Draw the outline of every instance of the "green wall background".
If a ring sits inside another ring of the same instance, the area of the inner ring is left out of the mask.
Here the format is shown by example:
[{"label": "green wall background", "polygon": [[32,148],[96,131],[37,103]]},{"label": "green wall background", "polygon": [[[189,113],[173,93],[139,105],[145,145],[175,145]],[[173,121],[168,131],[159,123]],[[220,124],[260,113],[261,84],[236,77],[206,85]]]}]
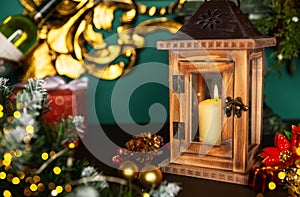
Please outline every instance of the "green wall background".
[{"label": "green wall background", "polygon": [[[168,39],[171,35],[166,32],[158,32],[150,35],[146,37],[146,42],[147,48],[142,50],[139,56],[138,65],[134,70],[118,80],[110,81],[105,81],[97,79],[87,74],[86,75],[89,79],[89,85],[87,93],[88,101],[88,123],[93,124],[101,123],[108,124],[112,124],[116,122],[111,109],[111,96],[116,84],[120,83],[126,85],[122,90],[125,94],[136,86],[136,81],[152,76],[154,81],[160,81],[164,84],[168,84],[168,76],[167,69],[163,69],[158,63],[168,64],[168,56],[166,51],[156,51],[155,44],[157,40]],[[281,70],[282,74],[281,77],[275,70],[265,77],[265,103],[272,108],[275,113],[279,115],[282,119],[289,120],[300,120],[300,106],[299,102],[300,92],[300,70],[299,65],[294,75],[287,74],[284,65]],[[127,105],[122,104],[125,98],[120,97],[115,100],[119,103],[119,116],[117,123],[130,123],[133,121],[143,124],[150,121],[149,108],[152,104],[159,103],[164,106],[166,114],[168,114],[168,88],[158,83],[149,83],[139,87],[133,92]],[[18,0],[0,0],[0,21],[3,21],[7,16],[15,14],[22,13],[23,9]],[[272,67],[274,60],[271,56],[272,49],[266,49],[266,67]],[[161,114],[156,114],[151,121],[156,122],[165,122],[167,117],[162,118]],[[136,24],[147,19],[145,16],[139,16]],[[154,68],[152,72],[144,73],[145,68],[151,68],[152,65]],[[172,1],[155,1],[156,4],[165,4]],[[130,110],[131,117],[127,117],[125,111]],[[149,4],[153,3],[154,1],[148,1]],[[300,64],[298,59],[295,64]],[[125,110],[123,114],[121,110]]]},{"label": "green wall background", "polygon": [[[265,76],[265,87],[264,85],[265,100],[266,104],[272,109],[275,114],[277,114],[284,120],[300,121],[300,58],[298,58],[293,61],[295,61],[296,69],[295,73],[291,74],[286,70],[286,65],[282,65],[279,72],[276,70]],[[265,50],[266,58],[266,66],[270,68],[274,65],[275,59],[271,58],[271,54],[274,49],[273,48],[269,48]]]}]

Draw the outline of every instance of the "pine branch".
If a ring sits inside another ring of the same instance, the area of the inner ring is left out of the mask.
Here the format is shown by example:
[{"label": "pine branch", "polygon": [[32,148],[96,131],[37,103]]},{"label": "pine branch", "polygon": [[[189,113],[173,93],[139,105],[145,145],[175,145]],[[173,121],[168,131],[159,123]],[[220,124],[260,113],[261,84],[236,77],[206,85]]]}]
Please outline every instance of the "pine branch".
[{"label": "pine branch", "polygon": [[69,149],[67,148],[65,148],[53,156],[44,163],[43,164],[36,172],[36,174],[38,174],[42,173],[42,172],[46,167],[47,169],[47,166],[57,158],[61,156],[66,153]]}]

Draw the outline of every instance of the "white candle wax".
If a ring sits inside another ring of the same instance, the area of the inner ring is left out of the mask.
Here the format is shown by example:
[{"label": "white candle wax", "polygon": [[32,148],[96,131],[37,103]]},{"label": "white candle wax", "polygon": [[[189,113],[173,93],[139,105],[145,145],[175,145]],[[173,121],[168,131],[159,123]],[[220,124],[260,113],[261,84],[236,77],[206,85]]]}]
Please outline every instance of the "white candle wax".
[{"label": "white candle wax", "polygon": [[[221,143],[221,119],[222,121],[221,114],[222,104],[221,99],[218,99],[218,94],[215,93],[215,98],[213,99],[207,99],[200,102],[198,106],[199,112],[199,136],[200,142],[201,142],[214,145],[220,145]],[[215,91],[216,93],[216,85],[215,87]]]}]

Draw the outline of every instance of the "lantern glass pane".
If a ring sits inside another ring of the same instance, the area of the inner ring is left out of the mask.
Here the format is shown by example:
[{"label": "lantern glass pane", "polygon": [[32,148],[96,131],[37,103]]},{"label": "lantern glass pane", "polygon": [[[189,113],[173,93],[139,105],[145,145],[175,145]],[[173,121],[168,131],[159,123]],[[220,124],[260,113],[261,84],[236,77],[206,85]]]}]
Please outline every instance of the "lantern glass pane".
[{"label": "lantern glass pane", "polygon": [[185,143],[182,143],[181,151],[201,155],[206,155],[232,158],[233,130],[233,117],[225,117],[225,103],[226,97],[233,97],[234,79],[234,63],[230,61],[214,61],[209,62],[205,61],[199,61],[197,62],[189,62],[181,64],[186,76],[186,90],[183,97],[184,101],[189,100],[188,107],[184,110],[182,115],[188,124],[186,126],[187,130],[186,136]]}]

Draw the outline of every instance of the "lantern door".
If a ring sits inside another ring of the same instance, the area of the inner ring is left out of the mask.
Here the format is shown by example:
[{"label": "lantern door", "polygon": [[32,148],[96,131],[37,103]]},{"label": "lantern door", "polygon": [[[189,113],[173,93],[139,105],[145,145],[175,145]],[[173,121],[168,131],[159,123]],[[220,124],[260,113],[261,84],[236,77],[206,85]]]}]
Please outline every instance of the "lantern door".
[{"label": "lantern door", "polygon": [[173,87],[175,87],[175,91],[178,106],[175,106],[179,111],[178,121],[173,121],[173,130],[175,138],[177,142],[173,148],[171,152],[177,152],[177,154],[171,154],[171,161],[204,167],[212,167],[222,169],[232,169],[233,147],[233,117],[224,117],[225,111],[225,104],[227,95],[233,97],[234,83],[234,68],[235,66],[233,61],[211,61],[203,60],[193,61],[181,60],[179,63],[179,71],[180,75],[173,75]]}]

